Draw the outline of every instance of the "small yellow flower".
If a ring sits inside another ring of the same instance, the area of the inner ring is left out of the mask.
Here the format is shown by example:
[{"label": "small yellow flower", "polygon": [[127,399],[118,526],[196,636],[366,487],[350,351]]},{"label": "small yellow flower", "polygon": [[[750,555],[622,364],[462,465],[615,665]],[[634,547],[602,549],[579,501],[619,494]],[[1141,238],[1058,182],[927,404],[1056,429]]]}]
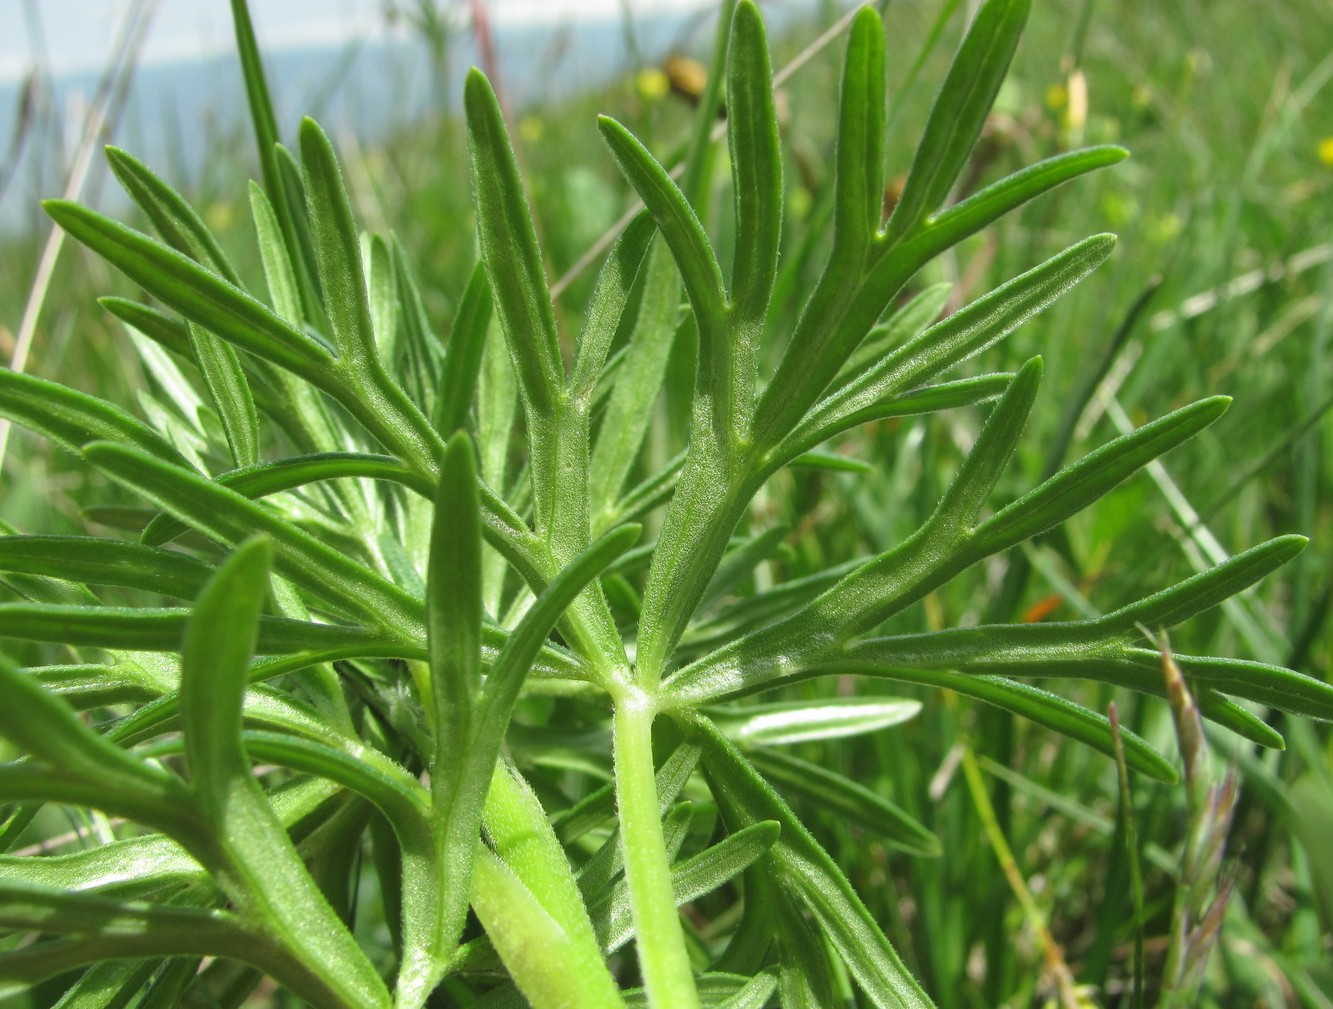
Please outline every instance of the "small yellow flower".
[{"label": "small yellow flower", "polygon": [[1046,92],[1046,106],[1052,111],[1059,111],[1065,108],[1068,101],[1068,93],[1064,85],[1059,83],[1056,83],[1049,86]]},{"label": "small yellow flower", "polygon": [[215,231],[224,230],[231,225],[235,218],[235,208],[231,203],[223,201],[210,203],[205,209],[203,216],[208,227]]},{"label": "small yellow flower", "polygon": [[540,140],[544,130],[544,124],[541,118],[535,115],[528,115],[519,120],[518,131],[521,138],[526,144],[534,144]]},{"label": "small yellow flower", "polygon": [[1333,136],[1325,137],[1319,142],[1317,150],[1319,160],[1327,167],[1333,168]]},{"label": "small yellow flower", "polygon": [[639,97],[646,102],[653,102],[658,101],[665,97],[670,91],[670,81],[667,75],[663,70],[654,67],[644,69],[638,73],[635,83]]}]

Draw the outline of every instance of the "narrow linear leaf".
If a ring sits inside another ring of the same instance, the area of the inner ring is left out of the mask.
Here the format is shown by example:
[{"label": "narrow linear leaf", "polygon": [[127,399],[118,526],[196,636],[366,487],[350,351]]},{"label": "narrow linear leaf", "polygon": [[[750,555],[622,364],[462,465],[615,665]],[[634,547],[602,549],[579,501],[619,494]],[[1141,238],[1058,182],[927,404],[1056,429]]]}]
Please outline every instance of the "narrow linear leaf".
[{"label": "narrow linear leaf", "polygon": [[259,432],[257,411],[252,391],[235,348],[191,322],[187,328],[193,358],[199,367],[211,404],[221,420],[234,463],[238,467],[254,465],[259,459]]},{"label": "narrow linear leaf", "polygon": [[864,424],[893,418],[931,413],[973,405],[1000,397],[1010,385],[1014,377],[1014,373],[993,373],[926,386],[903,394],[888,394],[872,400],[866,405],[843,411],[834,410],[800,427],[774,451],[771,465],[775,466],[790,458],[788,465],[798,465],[811,454],[811,449],[844,432]]},{"label": "narrow linear leaf", "polygon": [[878,13],[868,5],[858,12],[850,31],[842,75],[835,167],[834,241],[838,246],[860,252],[879,230],[884,203],[885,116],[886,112],[884,28]]},{"label": "narrow linear leaf", "polygon": [[1122,148],[1104,147],[1061,156],[1020,172],[946,211],[874,262],[860,283],[856,282],[858,264],[830,263],[831,276],[812,297],[804,312],[792,345],[801,355],[787,354],[766,392],[755,425],[768,441],[786,437],[869,332],[894,297],[913,274],[933,258],[1034,197],[1087,171],[1113,164],[1127,156]]},{"label": "narrow linear leaf", "polygon": [[[435,493],[432,483],[390,456],[361,453],[339,453],[329,452],[288,458],[241,468],[218,475],[213,482],[253,500],[296,489],[312,483],[338,479],[379,479],[401,484],[427,500]],[[151,547],[171,541],[190,527],[170,515],[159,515],[144,528],[140,541]]]},{"label": "narrow linear leaf", "polygon": [[[657,472],[629,491],[617,501],[614,511],[615,519],[623,521],[638,521],[649,513],[669,500],[679,480],[685,459],[683,452],[673,458]],[[598,525],[599,532],[609,528],[612,522],[604,518]]]},{"label": "narrow linear leaf", "polygon": [[[671,883],[677,906],[682,906],[720,887],[765,855],[777,840],[781,831],[780,825],[773,821],[760,821],[739,830],[694,856],[671,867]],[[604,930],[600,935],[604,951],[609,955],[623,947],[635,934],[627,886],[622,881],[609,899],[610,910]]]},{"label": "narrow linear leaf", "polygon": [[[442,371],[442,359],[445,350],[432,327],[420,289],[403,244],[396,234],[390,236],[392,265],[397,284],[396,299],[400,306],[399,315],[402,332],[402,348],[397,366],[410,396],[425,414],[433,416],[438,384]],[[446,439],[453,431],[439,433]],[[471,403],[470,387],[466,399]]]},{"label": "narrow linear leaf", "polygon": [[955,535],[971,528],[1015,452],[1036,398],[1042,374],[1042,360],[1038,357],[1026,362],[995,406],[958,472],[929,520]]},{"label": "narrow linear leaf", "polygon": [[67,450],[77,453],[90,441],[106,440],[134,446],[150,455],[180,467],[191,468],[189,463],[153,429],[109,403],[57,383],[0,368],[0,413],[17,423],[49,438]]},{"label": "narrow linear leaf", "polygon": [[911,976],[873,918],[833,860],[774,791],[725,737],[704,718],[696,722],[703,748],[703,767],[711,788],[729,821],[743,826],[772,819],[780,823],[781,833],[766,864],[771,865],[787,888],[805,904],[873,1005],[882,1009],[929,1009],[933,1004]]},{"label": "narrow linear leaf", "polygon": [[[302,168],[290,150],[278,142],[273,148],[277,170],[291,222],[290,236],[285,239],[296,268],[296,277],[301,289],[307,322],[318,329],[323,329],[325,318],[319,279],[318,257],[315,249],[312,225],[306,210],[307,202]],[[284,224],[284,235],[288,234]]]},{"label": "narrow linear leaf", "polygon": [[[296,994],[313,1004],[343,1005],[346,994],[319,973],[303,969],[245,927],[228,911],[127,903],[84,895],[53,894],[27,888],[3,887],[4,906],[12,908],[15,925],[26,918],[36,924],[44,918],[69,924],[72,936],[29,945],[0,954],[0,982],[11,983],[5,993],[16,993],[25,987],[89,964],[126,959],[219,956],[245,961],[274,976],[281,977]],[[384,1002],[366,1001],[367,1006],[388,1005]]]},{"label": "narrow linear leaf", "polygon": [[[848,649],[847,656],[857,662],[893,668],[892,677],[918,682],[922,674],[934,680],[942,670],[1007,676],[1078,678],[1097,680],[1163,697],[1160,656],[1156,651],[1129,647],[1119,640],[1079,639],[1079,625],[1028,625],[972,628],[862,641]],[[1200,688],[1209,688],[1306,716],[1324,719],[1333,718],[1333,685],[1281,667],[1251,661],[1175,656],[1177,663]],[[1204,706],[1204,713],[1260,742],[1273,737],[1248,725],[1254,717],[1233,705]],[[723,677],[711,680],[719,688],[714,696],[735,696],[737,689],[725,687]],[[760,677],[738,692],[743,693],[773,679]],[[950,687],[964,693],[970,688],[949,683]],[[963,679],[970,682],[978,678],[969,674]]]},{"label": "narrow linear leaf", "polygon": [[751,977],[744,986],[728,999],[713,1004],[707,1001],[703,991],[699,992],[705,1008],[715,1004],[716,1009],[761,1009],[768,1004],[769,999],[778,986],[778,980],[771,971],[766,971]]},{"label": "narrow linear leaf", "polygon": [[[942,669],[910,669],[879,664],[869,657],[874,654],[873,644],[867,641],[864,653],[859,646],[852,653],[865,656],[870,661],[831,665],[818,670],[818,674],[851,673],[948,689],[1005,710],[1079,741],[1105,754],[1115,755],[1109,721],[1103,716],[1053,693],[998,675],[968,674]],[[1138,735],[1122,728],[1121,733],[1129,765],[1135,770],[1167,783],[1175,783],[1176,775],[1170,763]]]},{"label": "narrow linear leaf", "polygon": [[888,226],[884,240],[889,244],[915,227],[942,204],[967,161],[1009,67],[1030,8],[1030,0],[988,0],[978,12],[965,37],[932,108],[903,193]]},{"label": "narrow linear leaf", "polygon": [[913,388],[990,347],[1051,304],[1103,263],[1115,247],[1114,235],[1094,235],[1074,245],[1027,272],[1011,280],[933,326],[830,393],[810,411],[797,431],[828,427],[888,396]]},{"label": "narrow linear leaf", "polygon": [[1238,703],[1210,688],[1201,686],[1195,694],[1201,711],[1205,718],[1234,732],[1243,738],[1265,748],[1281,751],[1287,748],[1282,735],[1261,717]]},{"label": "narrow linear leaf", "polygon": [[625,127],[604,115],[598,119],[599,130],[621,170],[652,215],[679,268],[685,288],[699,324],[701,361],[718,352],[712,345],[723,333],[726,300],[721,272],[710,243],[694,211],[667,172]]},{"label": "narrow linear leaf", "polygon": [[458,310],[446,349],[435,400],[434,425],[440,436],[447,439],[466,426],[479,379],[486,336],[492,315],[492,296],[484,265],[479,262],[473,271]]},{"label": "narrow linear leaf", "polygon": [[256,532],[265,532],[274,539],[275,571],[375,625],[419,641],[423,615],[421,602],[326,544],[297,529],[268,510],[236,492],[127,448],[104,442],[88,445],[83,452],[90,462],[116,480],[148,496],[154,503],[223,543],[237,544]]},{"label": "narrow linear leaf", "polygon": [[398,296],[399,288],[396,263],[390,245],[381,235],[368,235],[369,255],[362,257],[365,261],[367,291],[374,338],[379,359],[394,373],[400,356],[399,334],[402,314]]},{"label": "narrow linear leaf", "polygon": [[1308,543],[1308,539],[1297,534],[1278,537],[1235,555],[1221,564],[1195,575],[1177,585],[1099,618],[1098,624],[1131,632],[1141,625],[1154,630],[1167,629],[1215,606],[1253,585],[1298,555]]},{"label": "narrow linear leaf", "polygon": [[791,895],[758,872],[752,870],[747,876],[747,903],[754,889],[763,888],[773,909],[773,930],[778,940],[780,1005],[785,1009],[819,1009],[836,1004],[833,989],[832,973],[826,951],[827,945],[811,923],[805,917]]},{"label": "narrow linear leaf", "polygon": [[236,929],[240,923],[229,912],[119,900],[93,895],[69,892],[37,885],[5,881],[0,884],[0,925],[10,928],[47,932],[53,934],[89,934],[100,936],[133,936],[138,930],[179,929],[183,934],[205,935],[215,930]]},{"label": "narrow linear leaf", "polygon": [[790,533],[790,529],[784,526],[774,526],[741,543],[724,555],[706,589],[700,604],[701,609],[723,597],[754,570],[760,564],[771,556]]},{"label": "narrow linear leaf", "polygon": [[591,454],[589,484],[590,504],[601,524],[607,528],[608,516],[642,447],[667,370],[678,327],[681,292],[680,274],[666,247],[659,240],[649,252],[640,303],[624,359],[610,393],[609,402]]},{"label": "narrow linear leaf", "polygon": [[580,958],[580,964],[568,963],[570,970],[601,971],[605,969],[595,929],[578,883],[574,878],[567,855],[550,824],[547,814],[533,789],[511,764],[501,760],[496,765],[484,812],[485,831],[492,847],[558,925]]},{"label": "narrow linear leaf", "polygon": [[464,95],[480,247],[494,297],[495,309],[502,323],[527,408],[550,412],[562,387],[564,374],[553,308],[529,208],[497,98],[485,76],[474,68],[467,77]]},{"label": "narrow linear leaf", "polygon": [[585,970],[576,972],[566,965],[582,964],[577,945],[571,941],[507,865],[485,846],[477,848],[471,905],[498,949],[504,964],[533,1009],[555,1009],[569,1005],[586,1006],[590,1009],[623,1009],[625,1003],[608,971],[589,964]]},{"label": "narrow linear leaf", "polygon": [[181,553],[101,538],[74,536],[0,536],[0,570],[45,576],[89,584],[116,585],[188,599],[195,596],[212,572],[202,561]]},{"label": "narrow linear leaf", "polygon": [[180,357],[193,361],[193,351],[185,325],[177,319],[142,303],[118,297],[101,297],[97,303],[128,326]]},{"label": "narrow linear leaf", "polygon": [[7,883],[47,887],[73,892],[95,892],[108,896],[138,897],[207,880],[205,870],[175,841],[160,833],[106,842],[93,848],[60,855],[28,856],[0,856],[0,879]]},{"label": "narrow linear leaf", "polygon": [[[752,977],[719,971],[711,971],[700,975],[696,978],[702,1009],[759,1009],[767,1003],[773,989],[773,975],[766,971]],[[645,1009],[649,1005],[646,989],[636,988],[623,992],[627,1009]],[[749,1001],[733,1004],[731,1000],[743,996],[757,998],[762,990],[764,998],[753,1002]]]},{"label": "narrow linear leaf", "polygon": [[[182,658],[180,705],[185,751],[195,805],[206,817],[215,836],[193,854],[205,860],[242,918],[263,923],[264,933],[305,972],[312,972],[337,993],[337,1003],[387,1009],[390,1000],[378,974],[319,890],[252,772],[242,736],[243,712],[249,665],[256,643],[258,618],[266,598],[273,547],[267,538],[255,536],[231,554],[200,595],[185,633]],[[279,980],[294,972],[289,968],[276,974]]]},{"label": "narrow linear leaf", "polygon": [[621,327],[631,293],[656,231],[656,226],[648,212],[641,212],[630,223],[615,243],[598,277],[578,342],[573,367],[567,384],[571,395],[588,401],[592,400],[608,364],[607,357],[614,338]]},{"label": "narrow linear leaf", "polygon": [[782,197],[782,164],[769,54],[762,17],[752,0],[741,0],[733,14],[727,76],[728,140],[733,168],[736,238],[731,280],[730,302],[740,330],[732,338],[737,343],[750,342],[737,367],[753,367],[753,343],[757,338],[757,328],[762,325],[775,279],[781,235]]},{"label": "narrow linear leaf", "polygon": [[430,661],[435,740],[432,786],[439,802],[450,785],[449,763],[463,741],[470,738],[481,677],[482,583],[482,541],[478,485],[473,444],[465,433],[460,432],[449,440],[442,463],[431,536],[426,595],[426,621]]},{"label": "narrow linear leaf", "polygon": [[294,322],[304,319],[315,322],[318,293],[315,281],[315,265],[303,212],[304,202],[289,184],[278,133],[276,117],[246,0],[231,0],[234,32],[265,190],[274,211],[282,246],[291,252],[295,270],[293,275],[299,299],[297,313],[286,316]]},{"label": "narrow linear leaf", "polygon": [[1177,410],[1101,447],[1038,486],[976,527],[971,548],[974,557],[986,556],[1044,531],[1095,501],[1140,468],[1193,436],[1218,419],[1230,404],[1230,397],[1216,396]]},{"label": "narrow linear leaf", "polygon": [[162,961],[150,960],[109,961],[92,965],[66,990],[51,1009],[121,1009],[132,1004],[133,1000],[153,978],[161,966]]},{"label": "narrow linear leaf", "polygon": [[801,454],[792,459],[789,465],[793,468],[819,469],[834,472],[842,472],[858,474],[866,474],[877,472],[875,467],[852,457],[833,452],[810,451]]},{"label": "narrow linear leaf", "polygon": [[76,664],[23,667],[23,673],[33,677],[47,690],[69,703],[75,710],[82,711],[124,703],[140,704],[152,700],[176,686],[174,677],[160,675],[146,663],[124,660],[113,665],[91,664]]},{"label": "narrow linear leaf", "polygon": [[944,852],[939,838],[903,809],[864,785],[815,764],[784,753],[763,750],[749,755],[756,768],[777,786],[798,795],[806,802],[822,808],[845,822],[855,824],[891,846],[921,857],[938,857]]},{"label": "narrow linear leaf", "polygon": [[124,151],[112,146],[106,148],[106,156],[114,174],[131,197],[147,214],[161,237],[173,248],[211,269],[234,286],[242,287],[239,277],[204,221],[184,197],[154,173],[147,166]]},{"label": "narrow linear leaf", "polygon": [[198,598],[183,641],[180,706],[190,778],[197,796],[215,812],[225,808],[237,778],[249,778],[250,768],[241,740],[242,702],[248,679],[246,672],[257,641],[259,618],[267,598],[272,548],[267,538],[257,538],[244,542],[223,564]]},{"label": "narrow linear leaf", "polygon": [[249,295],[174,250],[90,210],[65,201],[47,201],[42,205],[57,224],[155,297],[215,335],[280,366],[315,381],[332,361],[328,351]]},{"label": "narrow linear leaf", "polygon": [[249,191],[249,199],[261,261],[273,308],[280,317],[296,325],[303,317],[302,297],[289,249],[274,207],[263,187],[251,180]]},{"label": "narrow linear leaf", "polygon": [[[697,765],[701,748],[687,740],[679,745],[656,772],[654,779],[660,815],[666,817]],[[611,882],[624,868],[623,852],[617,827],[606,841],[578,870],[578,884],[583,894],[590,899],[610,886]],[[591,829],[613,812],[615,796],[614,783],[589,796],[585,803],[570,811],[569,817],[555,822],[566,845],[584,829]]]},{"label": "narrow linear leaf", "polygon": [[[0,689],[6,701],[0,708],[0,733],[24,751],[53,770],[56,776],[77,787],[95,783],[106,791],[107,800],[123,809],[150,810],[154,822],[179,822],[175,816],[166,815],[173,805],[181,803],[184,797],[179,780],[167,772],[148,765],[115,746],[85,724],[68,704],[43,689],[34,678],[23,674],[12,662],[0,655]],[[46,770],[19,763],[5,765],[19,776],[30,770],[39,775]]]},{"label": "narrow linear leaf", "polygon": [[[32,603],[0,603],[0,637],[122,650],[178,652],[189,609],[124,608]],[[421,649],[406,649],[381,635],[361,628],[312,623],[266,616],[260,618],[259,653],[269,655],[304,654],[329,655],[333,657],[374,656],[425,657]],[[302,665],[321,660],[302,656]]]},{"label": "narrow linear leaf", "polygon": [[255,758],[327,779],[370,800],[383,812],[402,838],[420,837],[425,828],[428,814],[427,794],[418,781],[403,769],[394,774],[387,769],[387,760],[374,765],[318,741],[281,732],[246,730],[241,737],[245,752]]},{"label": "narrow linear leaf", "polygon": [[1087,172],[1117,164],[1129,155],[1126,149],[1110,144],[1058,155],[1021,170],[989,186],[937,215],[913,237],[909,237],[880,261],[880,267],[891,261],[923,263],[1031,200]]},{"label": "narrow linear leaf", "polygon": [[524,677],[564,611],[583,589],[613,561],[637,541],[642,528],[632,524],[619,527],[596,541],[561,571],[540,595],[511,634],[494,663],[482,693],[483,709],[479,723],[484,734],[497,744],[507,724]]},{"label": "narrow linear leaf", "polygon": [[314,120],[306,117],[300,127],[300,145],[306,190],[307,208],[310,219],[324,302],[338,356],[359,368],[381,367],[370,310],[357,230],[337,159],[330,140]]},{"label": "narrow linear leaf", "polygon": [[[1174,655],[1175,660],[1189,681],[1234,696],[1264,704],[1298,715],[1323,721],[1333,720],[1333,685],[1305,674],[1278,666],[1248,660]],[[1148,651],[1140,649],[1130,650],[1129,661],[1146,668]]]},{"label": "narrow linear leaf", "polygon": [[743,748],[792,745],[803,742],[842,738],[873,732],[909,721],[919,713],[921,705],[918,701],[896,698],[856,696],[732,707],[706,712],[722,732]]},{"label": "narrow linear leaf", "polygon": [[834,383],[834,388],[840,387],[897,348],[916,338],[933,323],[937,322],[947,306],[954,285],[943,282],[928,286],[897,311],[885,322],[875,327],[848,361]]}]

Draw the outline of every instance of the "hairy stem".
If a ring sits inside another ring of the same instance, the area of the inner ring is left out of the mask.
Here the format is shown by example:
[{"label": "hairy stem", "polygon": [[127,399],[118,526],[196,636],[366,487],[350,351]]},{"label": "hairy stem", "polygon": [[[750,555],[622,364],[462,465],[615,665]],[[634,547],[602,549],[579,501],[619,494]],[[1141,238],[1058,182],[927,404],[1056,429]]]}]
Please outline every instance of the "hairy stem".
[{"label": "hairy stem", "polygon": [[697,1009],[700,1005],[672,887],[670,866],[660,820],[651,735],[655,706],[644,693],[632,689],[617,699],[613,722],[616,786],[625,869],[637,939],[638,955],[651,1009]]}]

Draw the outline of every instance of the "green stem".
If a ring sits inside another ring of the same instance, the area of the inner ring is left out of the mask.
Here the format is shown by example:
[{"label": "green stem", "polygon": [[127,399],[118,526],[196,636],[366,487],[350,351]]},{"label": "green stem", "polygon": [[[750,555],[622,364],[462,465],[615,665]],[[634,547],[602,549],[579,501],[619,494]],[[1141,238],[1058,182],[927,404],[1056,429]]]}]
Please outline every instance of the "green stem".
[{"label": "green stem", "polygon": [[[433,485],[438,478],[443,444],[431,424],[385,371],[374,368],[368,377],[336,369],[328,389],[382,444]],[[571,558],[555,555],[550,544],[537,537],[498,497],[482,486],[483,529],[488,539],[516,568],[536,594],[540,592]],[[606,678],[624,665],[624,654],[606,598],[593,588],[581,594],[570,607],[563,621],[572,645]],[[581,422],[586,430],[586,415]],[[586,528],[586,506],[583,520]]]},{"label": "green stem", "polygon": [[651,731],[656,706],[646,694],[632,688],[617,698],[613,721],[616,784],[624,862],[636,935],[638,955],[651,1009],[699,1009],[700,1005],[673,891],[670,868],[659,814]]}]

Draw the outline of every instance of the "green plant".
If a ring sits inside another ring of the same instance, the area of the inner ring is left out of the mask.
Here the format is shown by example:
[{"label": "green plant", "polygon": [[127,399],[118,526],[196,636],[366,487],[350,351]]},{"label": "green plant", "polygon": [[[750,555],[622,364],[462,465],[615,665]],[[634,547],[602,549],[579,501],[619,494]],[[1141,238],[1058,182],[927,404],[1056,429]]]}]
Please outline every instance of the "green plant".
[{"label": "green plant", "polygon": [[[1099,619],[898,633],[891,621],[965,570],[1062,522],[1223,414],[1223,397],[1188,405],[1106,445],[993,512],[987,507],[1037,399],[1041,360],[1009,372],[943,379],[1040,311],[1110,256],[1111,237],[1091,236],[940,321],[931,291],[900,307],[899,295],[926,264],[1029,200],[1125,155],[1111,146],[1058,155],[945,207],[1001,84],[1028,12],[1025,0],[983,4],[936,100],[901,197],[884,221],[885,33],[873,10],[855,15],[844,61],[833,183],[824,267],[797,321],[779,313],[782,162],[764,26],[749,0],[728,14],[680,184],[616,121],[601,120],[602,137],[645,206],[607,257],[567,364],[515,158],[493,92],[475,70],[464,89],[481,256],[443,345],[435,341],[404,251],[391,238],[359,236],[331,144],[311,120],[301,126],[299,159],[280,146],[243,0],[233,3],[265,179],[250,195],[268,300],[259,299],[187,202],[128,154],[110,151],[112,168],[161,236],[160,242],[71,203],[48,204],[53,219],[166,308],[107,298],[104,307],[127,323],[167,402],[144,396],[152,427],[112,405],[40,378],[0,375],[0,412],[66,446],[147,505],[138,540],[10,535],[0,541],[0,566],[23,601],[0,605],[0,634],[77,648],[78,663],[1,668],[0,729],[25,756],[0,769],[0,797],[16,805],[2,829],[11,847],[46,802],[97,810],[148,830],[100,828],[106,842],[68,856],[0,860],[0,917],[7,929],[46,938],[0,953],[0,976],[20,987],[82,968],[62,1006],[198,1004],[240,1004],[263,973],[315,1006],[653,1006],[830,1006],[849,975],[873,1006],[931,1005],[838,865],[770,782],[866,811],[892,844],[928,856],[940,842],[914,817],[846,777],[779,752],[782,745],[880,730],[917,713],[915,702],[868,696],[738,704],[746,696],[820,677],[851,675],[949,689],[1087,744],[1162,782],[1173,767],[1140,737],[1024,679],[1080,678],[1165,696],[1160,656],[1139,630],[1171,627],[1241,592],[1300,551],[1301,537],[1281,537]],[[786,534],[752,525],[754,498],[788,466],[845,467],[819,447],[865,422],[989,403],[988,418],[933,512],[898,546],[785,582],[747,584]],[[1333,688],[1289,670],[1253,662],[1175,655],[1203,716],[1267,747],[1282,737],[1234,697],[1317,718],[1333,718]],[[709,188],[710,135],[724,77],[734,207],[732,272],[725,279],[699,215]],[[687,931],[676,909],[736,880],[744,902]],[[388,936],[353,935],[360,878],[376,883]],[[684,429],[675,457],[645,444],[659,398]],[[521,404],[522,468],[511,465],[511,426]],[[643,530],[665,508],[655,542],[635,547]],[[667,379],[683,359],[692,382]],[[633,937],[634,963],[613,955]],[[162,595],[189,607],[149,608]]]}]

